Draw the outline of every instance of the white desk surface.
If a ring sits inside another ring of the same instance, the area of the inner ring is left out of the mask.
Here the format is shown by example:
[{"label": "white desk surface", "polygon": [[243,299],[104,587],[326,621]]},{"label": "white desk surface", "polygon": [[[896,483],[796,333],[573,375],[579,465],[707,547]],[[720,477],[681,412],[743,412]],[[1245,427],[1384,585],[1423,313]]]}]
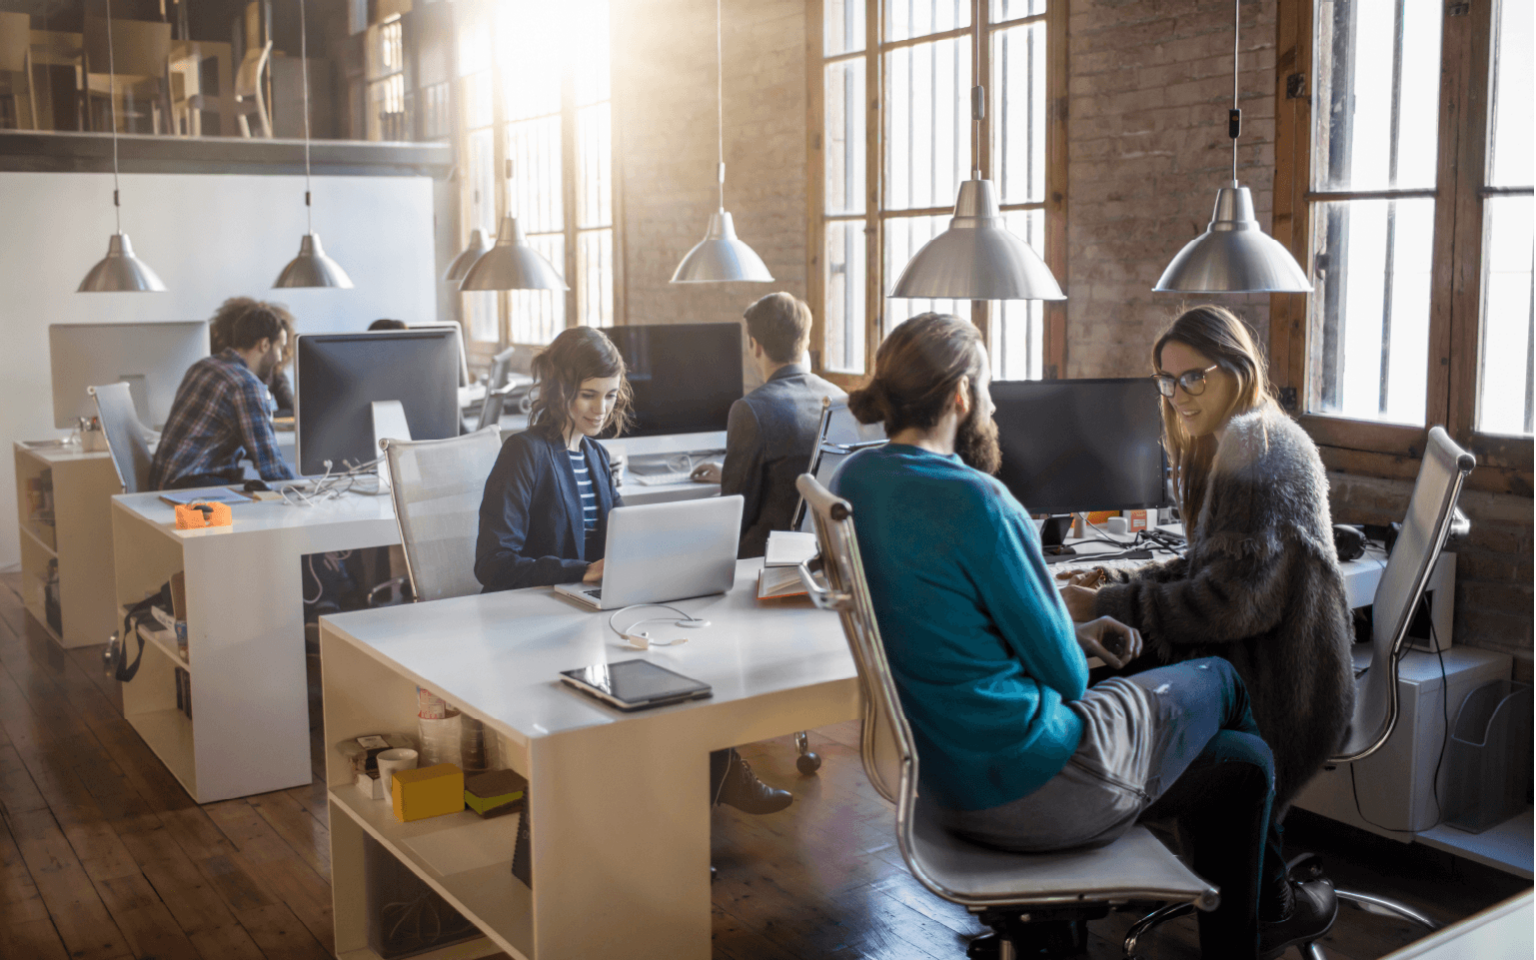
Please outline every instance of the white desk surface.
[{"label": "white desk surface", "polygon": [[1388,955],[1383,960],[1527,960],[1533,955],[1533,904],[1536,894],[1529,890],[1435,933]]},{"label": "white desk surface", "polygon": [[253,501],[231,505],[234,526],[176,531],[174,506],[165,502],[157,492],[115,495],[114,502],[141,520],[164,528],[169,533],[184,539],[237,535],[243,533],[286,531],[327,525],[384,522],[394,526],[394,516],[391,498],[387,494],[375,496],[351,493],[332,499],[321,501],[310,507],[293,506],[281,501]]},{"label": "white desk surface", "polygon": [[83,451],[79,445],[62,444],[51,441],[15,441],[14,449],[47,463],[52,464],[100,459],[110,457],[106,451]]},{"label": "white desk surface", "polygon": [[[658,623],[647,625],[659,639],[688,635],[686,645],[630,650],[607,625],[611,612],[589,612],[555,595],[551,588],[533,588],[350,613],[324,618],[330,629],[382,662],[392,664],[450,702],[459,704],[520,742],[639,716],[652,717],[679,710],[700,710],[813,684],[852,682],[857,674],[836,614],[796,601],[759,605],[754,597],[761,560],[740,560],[734,589],[727,595],[679,601],[674,606],[710,621],[710,626],[691,630]],[[557,679],[559,671],[641,657],[712,685],[713,698],[626,715],[567,687]],[[647,615],[666,615],[665,609],[649,608],[620,616],[621,627]]]}]

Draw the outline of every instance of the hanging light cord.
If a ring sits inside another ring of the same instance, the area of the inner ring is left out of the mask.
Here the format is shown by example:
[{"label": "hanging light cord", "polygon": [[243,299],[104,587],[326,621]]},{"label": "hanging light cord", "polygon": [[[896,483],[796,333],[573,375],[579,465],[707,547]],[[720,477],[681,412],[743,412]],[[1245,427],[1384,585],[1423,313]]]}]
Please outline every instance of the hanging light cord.
[{"label": "hanging light cord", "polygon": [[1232,141],[1232,180],[1237,182],[1238,148],[1237,141],[1240,134],[1241,122],[1241,111],[1238,106],[1239,100],[1240,28],[1240,0],[1234,0],[1234,57],[1233,98],[1232,107],[1229,113],[1229,136]]},{"label": "hanging light cord", "polygon": [[310,150],[310,137],[309,92],[307,54],[307,26],[304,0],[298,0],[301,20],[301,67],[304,114],[304,137],[306,186],[305,197],[308,233],[313,234],[311,193]]},{"label": "hanging light cord", "polygon": [[719,210],[724,213],[724,199],[725,165],[723,147],[723,69],[721,0],[716,0],[717,13],[716,21],[717,99],[717,138]]},{"label": "hanging light cord", "polygon": [[112,34],[110,0],[106,0],[106,15],[109,63],[109,120],[112,136],[114,191],[113,195],[117,234],[121,234],[120,189],[119,182],[117,120],[115,113],[115,65]]}]

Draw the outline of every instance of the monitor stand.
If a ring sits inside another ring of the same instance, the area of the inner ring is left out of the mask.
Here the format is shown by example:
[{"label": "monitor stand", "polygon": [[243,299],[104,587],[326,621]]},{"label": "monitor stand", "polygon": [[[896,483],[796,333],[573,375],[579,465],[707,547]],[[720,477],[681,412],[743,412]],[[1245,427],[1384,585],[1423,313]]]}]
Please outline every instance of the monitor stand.
[{"label": "monitor stand", "polygon": [[1048,556],[1071,556],[1077,554],[1073,547],[1065,545],[1064,541],[1072,525],[1072,515],[1050,515],[1042,525],[1040,532],[1043,553]]}]

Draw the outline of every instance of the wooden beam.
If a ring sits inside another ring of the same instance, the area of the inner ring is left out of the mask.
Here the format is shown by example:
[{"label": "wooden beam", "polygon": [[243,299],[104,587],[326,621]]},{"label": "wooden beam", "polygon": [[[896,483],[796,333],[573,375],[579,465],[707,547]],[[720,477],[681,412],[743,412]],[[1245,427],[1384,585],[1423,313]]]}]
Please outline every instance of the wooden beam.
[{"label": "wooden beam", "polygon": [[825,14],[823,0],[808,0],[806,7],[805,53],[806,69],[807,132],[806,143],[806,276],[807,302],[812,306],[812,325],[811,336],[813,367],[817,373],[825,374],[825,358],[827,354],[826,296],[824,268],[826,226],[824,221],[826,168],[825,131]]},{"label": "wooden beam", "polygon": [[[1069,116],[1069,6],[1066,0],[1051,0],[1047,7],[1046,32],[1047,79],[1046,100],[1047,109],[1046,146],[1045,261],[1065,291],[1068,286],[1069,259],[1067,229],[1069,182],[1068,120]],[[1045,379],[1066,377],[1068,367],[1067,306],[1065,301],[1047,301],[1043,303],[1042,364]]]}]

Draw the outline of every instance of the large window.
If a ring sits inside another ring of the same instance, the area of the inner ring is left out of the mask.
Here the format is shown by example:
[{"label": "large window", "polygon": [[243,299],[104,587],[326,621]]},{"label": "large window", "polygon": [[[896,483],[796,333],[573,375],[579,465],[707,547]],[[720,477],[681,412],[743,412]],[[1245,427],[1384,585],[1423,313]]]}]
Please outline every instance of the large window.
[{"label": "large window", "polygon": [[1314,293],[1274,297],[1271,324],[1275,379],[1335,465],[1398,473],[1422,446],[1424,428],[1441,423],[1483,456],[1484,464],[1530,474],[1532,418],[1532,144],[1531,5],[1529,0],[1488,0],[1448,5],[1435,0],[1282,0],[1280,34],[1296,47],[1280,50],[1275,232],[1311,270]]},{"label": "large window", "polygon": [[[820,149],[824,174],[811,190],[817,259],[811,275],[823,368],[835,374],[861,375],[880,340],[893,327],[919,312],[937,310],[971,318],[984,329],[998,377],[1040,377],[1059,363],[1062,338],[1050,335],[1049,316],[1060,310],[1037,302],[985,303],[891,299],[884,296],[913,254],[948,225],[958,186],[976,168],[995,183],[1011,229],[1034,246],[1060,277],[1064,264],[1063,245],[1048,236],[1047,223],[1059,219],[1064,199],[1064,171],[1050,161],[1049,142],[1061,134],[1046,110],[1061,70],[1063,4],[1036,0],[908,0],[889,4],[866,0],[822,0],[819,19],[823,56],[813,91],[813,144]],[[973,79],[974,17],[983,17],[982,73],[987,79],[987,121],[979,143],[973,135],[970,100]]]},{"label": "large window", "polygon": [[584,0],[555,4],[521,0],[503,0],[497,3],[467,3],[459,20],[459,69],[463,131],[460,142],[461,202],[464,239],[476,227],[489,237],[506,211],[515,214],[530,244],[562,272],[570,290],[464,294],[464,314],[473,340],[485,343],[545,344],[571,324],[608,325],[614,323],[615,246],[611,129],[610,57],[607,0]]}]

